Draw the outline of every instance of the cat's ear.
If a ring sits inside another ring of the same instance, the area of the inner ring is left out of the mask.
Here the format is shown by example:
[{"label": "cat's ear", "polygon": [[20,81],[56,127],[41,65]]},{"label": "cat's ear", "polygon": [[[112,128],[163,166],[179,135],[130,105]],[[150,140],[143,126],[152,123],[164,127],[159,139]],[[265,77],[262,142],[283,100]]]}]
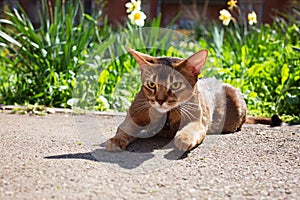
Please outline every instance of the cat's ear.
[{"label": "cat's ear", "polygon": [[177,64],[177,67],[183,67],[190,71],[191,72],[196,76],[198,76],[201,72],[202,68],[204,65],[206,61],[208,55],[208,51],[206,50],[200,50],[186,59],[182,60],[181,62]]},{"label": "cat's ear", "polygon": [[135,50],[132,49],[126,46],[126,48],[131,55],[134,56],[134,57],[138,63],[140,67],[144,65],[150,65],[154,63],[155,57],[150,56],[146,54],[144,54]]}]

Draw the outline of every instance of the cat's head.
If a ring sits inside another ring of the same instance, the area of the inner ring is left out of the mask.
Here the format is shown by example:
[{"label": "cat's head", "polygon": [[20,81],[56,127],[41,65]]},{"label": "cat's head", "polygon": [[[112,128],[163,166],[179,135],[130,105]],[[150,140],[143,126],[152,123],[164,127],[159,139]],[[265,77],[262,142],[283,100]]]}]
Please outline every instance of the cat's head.
[{"label": "cat's head", "polygon": [[208,50],[202,50],[197,52],[191,56],[183,59],[179,58],[167,57],[155,57],[145,54],[139,52],[134,50],[127,47],[127,49],[134,57],[138,63],[141,71],[142,89],[147,98],[150,105],[155,108],[161,113],[165,113],[179,106],[183,103],[189,100],[193,95],[194,90],[193,89],[198,79],[198,76],[201,72],[203,65],[205,64],[208,53]]}]

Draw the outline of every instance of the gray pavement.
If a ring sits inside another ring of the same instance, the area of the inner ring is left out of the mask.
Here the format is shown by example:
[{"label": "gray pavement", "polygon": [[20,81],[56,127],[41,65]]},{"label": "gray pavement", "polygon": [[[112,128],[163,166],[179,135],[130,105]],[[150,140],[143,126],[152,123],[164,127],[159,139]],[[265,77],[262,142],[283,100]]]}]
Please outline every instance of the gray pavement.
[{"label": "gray pavement", "polygon": [[114,153],[107,153],[103,147],[103,142],[114,134],[117,126],[123,118],[122,116],[108,116],[98,115],[75,117],[70,114],[50,114],[46,116],[35,116],[0,113],[0,199],[164,199],[300,199],[300,133],[299,126],[274,128],[260,125],[245,125],[241,131],[233,134],[217,135],[209,135],[203,143],[188,154],[179,156],[170,152],[169,142],[158,139],[150,139],[140,140],[130,146],[128,152]]}]

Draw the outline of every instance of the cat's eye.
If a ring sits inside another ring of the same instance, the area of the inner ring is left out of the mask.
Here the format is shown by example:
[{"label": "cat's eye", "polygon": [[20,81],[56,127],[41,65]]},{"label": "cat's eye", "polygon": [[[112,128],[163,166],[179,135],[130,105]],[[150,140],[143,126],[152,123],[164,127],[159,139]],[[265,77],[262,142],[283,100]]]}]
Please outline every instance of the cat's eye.
[{"label": "cat's eye", "polygon": [[152,89],[154,89],[156,87],[156,83],[151,81],[147,81],[147,86]]},{"label": "cat's eye", "polygon": [[173,82],[170,87],[171,90],[179,90],[177,89],[181,88],[182,84],[181,82]]}]

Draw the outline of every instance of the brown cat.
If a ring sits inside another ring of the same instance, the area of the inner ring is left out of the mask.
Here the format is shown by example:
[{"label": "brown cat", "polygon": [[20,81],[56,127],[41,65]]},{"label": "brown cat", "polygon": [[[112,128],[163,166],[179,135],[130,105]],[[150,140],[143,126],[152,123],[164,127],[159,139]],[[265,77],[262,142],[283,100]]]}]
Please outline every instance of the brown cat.
[{"label": "brown cat", "polygon": [[207,133],[235,132],[240,129],[243,124],[246,120],[247,106],[239,90],[227,84],[223,84],[215,79],[197,79],[206,61],[208,54],[208,50],[202,50],[185,59],[164,57],[158,58],[144,54],[129,48],[127,48],[137,61],[141,71],[142,87],[133,102],[129,110],[125,119],[119,127],[115,136],[106,142],[106,151],[114,151],[125,150],[129,143],[140,137],[151,137],[157,134],[161,136],[174,138],[174,143],[177,148],[183,151],[191,150],[195,146],[203,141]]}]

